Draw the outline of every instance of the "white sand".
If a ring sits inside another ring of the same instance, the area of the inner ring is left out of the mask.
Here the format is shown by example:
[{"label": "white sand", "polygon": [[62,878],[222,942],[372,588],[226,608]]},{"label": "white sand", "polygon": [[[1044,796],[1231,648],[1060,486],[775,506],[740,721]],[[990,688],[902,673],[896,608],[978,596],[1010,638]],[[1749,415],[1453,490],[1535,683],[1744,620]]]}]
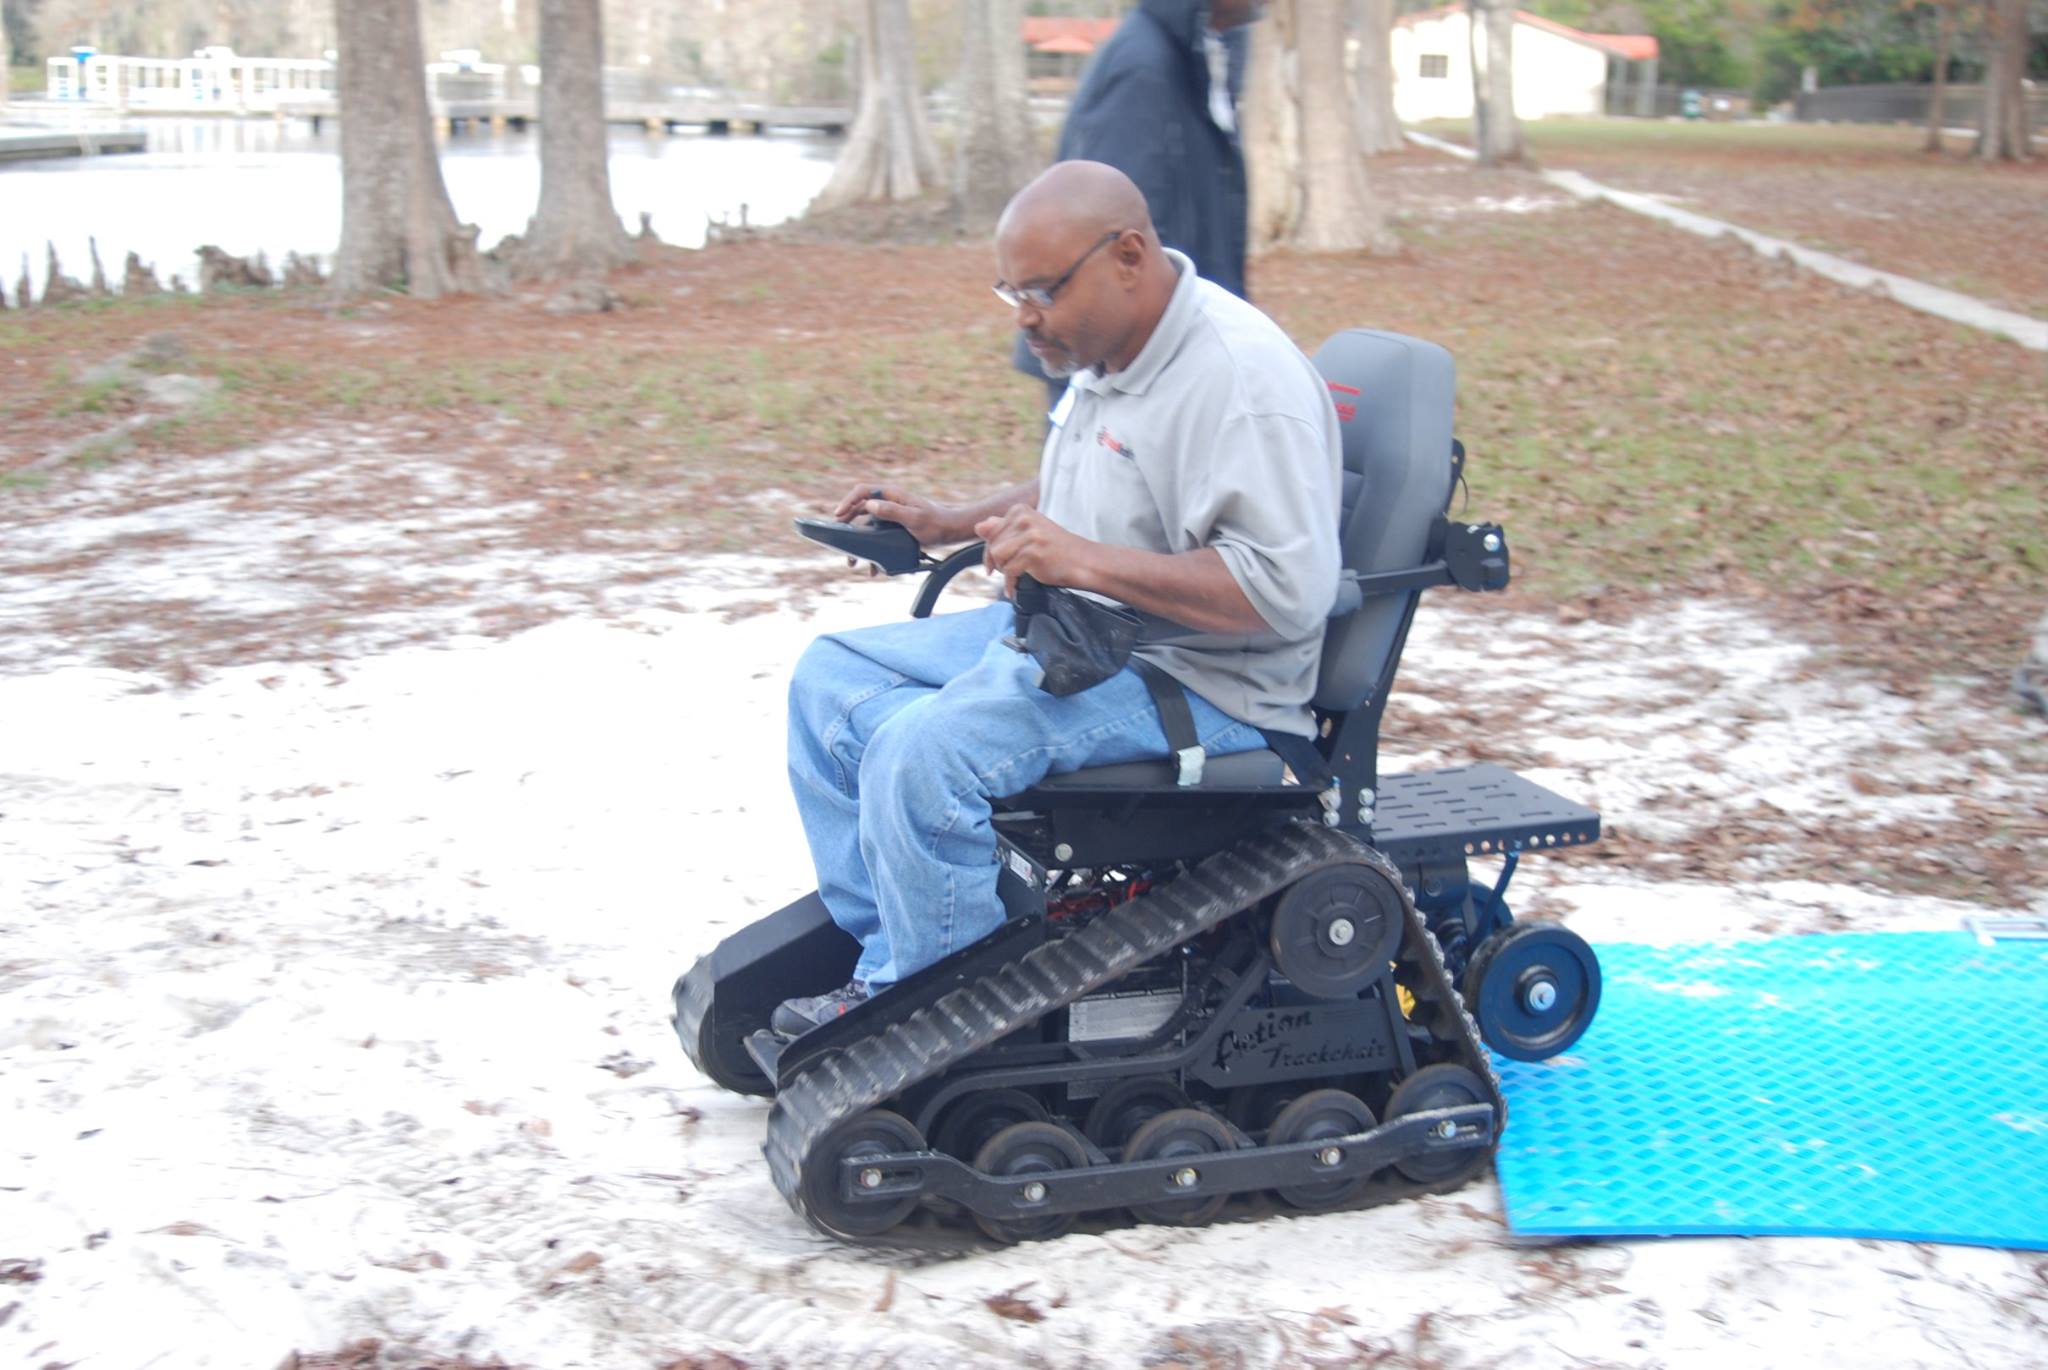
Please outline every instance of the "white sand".
[{"label": "white sand", "polygon": [[[1491,1179],[1451,1196],[1360,1213],[1171,1230],[1139,1227],[939,1261],[850,1251],[814,1235],[781,1203],[758,1156],[765,1106],[718,1092],[692,1073],[666,1026],[669,984],[697,953],[811,883],[779,759],[783,676],[810,633],[902,612],[905,584],[853,585],[818,608],[726,620],[716,606],[762,594],[746,565],[497,641],[461,635],[462,615],[417,609],[432,645],[364,646],[329,663],[237,665],[182,688],[102,664],[114,643],[38,636],[40,615],[71,596],[272,594],[295,556],[378,546],[380,528],[330,520],[295,552],[269,529],[222,520],[223,534],[103,561],[85,578],[8,574],[0,588],[0,1260],[35,1262],[36,1280],[0,1284],[0,1356],[27,1367],[258,1366],[376,1336],[395,1365],[458,1355],[536,1367],[643,1367],[722,1349],[752,1365],[2035,1366],[2048,1362],[2048,1256],[1845,1240],[1675,1240],[1532,1248],[1509,1240]],[[1693,603],[1624,627],[1487,620],[1444,606],[1424,616],[1409,650],[1408,709],[1498,697],[1501,730],[1553,759],[1536,776],[1643,835],[1681,835],[1765,803],[1816,825],[1869,826],[1968,787],[2040,785],[2042,730],[1950,699],[1918,708],[1836,673],[1737,606]],[[1814,927],[1952,927],[1963,905],[1810,879],[1723,887],[1656,872],[1528,860],[1517,880],[1593,939],[1687,939]],[[83,495],[0,518],[0,546],[106,550],[122,529]],[[1854,774],[1879,775],[1931,798],[1864,792]],[[984,1300],[1011,1292],[1043,1320],[999,1316]],[[462,514],[441,535],[456,549],[478,526]]]}]

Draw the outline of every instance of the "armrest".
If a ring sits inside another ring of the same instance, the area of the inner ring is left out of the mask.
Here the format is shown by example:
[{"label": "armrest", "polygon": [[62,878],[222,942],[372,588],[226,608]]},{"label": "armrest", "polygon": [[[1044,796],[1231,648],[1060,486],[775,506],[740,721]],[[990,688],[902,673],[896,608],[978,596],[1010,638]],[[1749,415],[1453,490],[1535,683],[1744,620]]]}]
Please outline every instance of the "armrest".
[{"label": "armrest", "polygon": [[1440,519],[1431,537],[1432,559],[1416,567],[1402,570],[1356,574],[1345,572],[1331,617],[1354,611],[1368,598],[1448,586],[1476,593],[1504,590],[1511,578],[1510,556],[1503,530],[1497,524],[1459,524]]},{"label": "armrest", "polygon": [[932,566],[913,601],[911,617],[924,618],[930,615],[939,596],[949,582],[968,567],[981,564],[984,556],[985,542],[976,542],[960,548]]}]

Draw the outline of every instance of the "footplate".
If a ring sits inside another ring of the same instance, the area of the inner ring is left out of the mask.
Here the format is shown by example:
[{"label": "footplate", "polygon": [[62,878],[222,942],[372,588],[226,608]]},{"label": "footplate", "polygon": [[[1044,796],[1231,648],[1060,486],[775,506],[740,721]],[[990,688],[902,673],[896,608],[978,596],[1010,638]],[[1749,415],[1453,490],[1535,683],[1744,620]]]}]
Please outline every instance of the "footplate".
[{"label": "footplate", "polygon": [[[1385,857],[1337,830],[1296,822],[1255,837],[1204,861],[1166,884],[1102,914],[1078,932],[1044,944],[877,1033],[851,1043],[784,1084],[771,1109],[764,1148],[773,1181],[794,1209],[826,1235],[861,1241],[872,1233],[838,1231],[807,1199],[806,1173],[812,1166],[830,1167],[808,1181],[839,1190],[841,1161],[828,1145],[839,1128],[1009,1034],[1091,993],[1320,869],[1345,863],[1374,865],[1398,888],[1402,882]],[[1404,896],[1405,925],[1396,961],[1399,981],[1415,1001],[1409,1016],[1453,1060],[1483,1082],[1490,1125],[1456,1124],[1439,1145],[1463,1135],[1471,1146],[1490,1146],[1505,1122],[1505,1102],[1476,1028],[1449,981],[1434,939]],[[1250,1148],[1227,1153],[1222,1193],[1289,1183],[1286,1163],[1263,1162],[1282,1148]],[[931,1153],[915,1153],[929,1176],[962,1168]],[[1368,1203],[1429,1188],[1388,1184]],[[869,1148],[863,1156],[897,1159],[903,1148]],[[861,1175],[870,1191],[890,1177]]]},{"label": "footplate", "polygon": [[1596,841],[1601,833],[1598,812],[1573,802],[1496,764],[1482,764],[1382,777],[1372,825],[1372,844],[1405,870],[1420,862],[1461,860],[1466,857],[1584,845]]}]

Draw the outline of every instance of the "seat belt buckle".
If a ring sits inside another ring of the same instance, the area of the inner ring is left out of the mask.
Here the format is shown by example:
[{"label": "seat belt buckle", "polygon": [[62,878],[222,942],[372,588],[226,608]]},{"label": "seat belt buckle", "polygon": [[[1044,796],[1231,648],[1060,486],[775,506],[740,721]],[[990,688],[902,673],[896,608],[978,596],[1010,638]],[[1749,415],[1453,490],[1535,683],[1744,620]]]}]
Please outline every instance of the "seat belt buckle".
[{"label": "seat belt buckle", "polygon": [[1207,753],[1199,744],[1179,749],[1175,753],[1178,768],[1176,784],[1184,788],[1201,784]]}]

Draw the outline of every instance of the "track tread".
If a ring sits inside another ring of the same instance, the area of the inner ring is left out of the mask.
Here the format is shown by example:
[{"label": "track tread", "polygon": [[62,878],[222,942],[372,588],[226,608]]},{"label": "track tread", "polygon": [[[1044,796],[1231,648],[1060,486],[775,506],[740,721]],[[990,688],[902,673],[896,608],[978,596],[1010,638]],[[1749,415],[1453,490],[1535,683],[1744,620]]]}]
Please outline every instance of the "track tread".
[{"label": "track tread", "polygon": [[[1351,836],[1327,828],[1296,824],[1256,837],[1209,858],[1172,881],[1114,908],[1070,936],[1035,947],[1023,957],[825,1060],[784,1085],[770,1111],[764,1148],[773,1182],[794,1210],[833,1236],[803,1204],[801,1176],[835,1128],[1011,1033],[1065,1006],[1323,867],[1345,863],[1371,863],[1399,885],[1399,876],[1385,858]],[[1497,1076],[1462,1000],[1448,978],[1438,946],[1406,899],[1407,918],[1399,959],[1423,972],[1422,1004],[1437,1035],[1456,1038],[1457,1059],[1484,1081],[1503,1127],[1507,1118]],[[1391,1183],[1374,1185],[1357,1207],[1448,1187]]]}]

